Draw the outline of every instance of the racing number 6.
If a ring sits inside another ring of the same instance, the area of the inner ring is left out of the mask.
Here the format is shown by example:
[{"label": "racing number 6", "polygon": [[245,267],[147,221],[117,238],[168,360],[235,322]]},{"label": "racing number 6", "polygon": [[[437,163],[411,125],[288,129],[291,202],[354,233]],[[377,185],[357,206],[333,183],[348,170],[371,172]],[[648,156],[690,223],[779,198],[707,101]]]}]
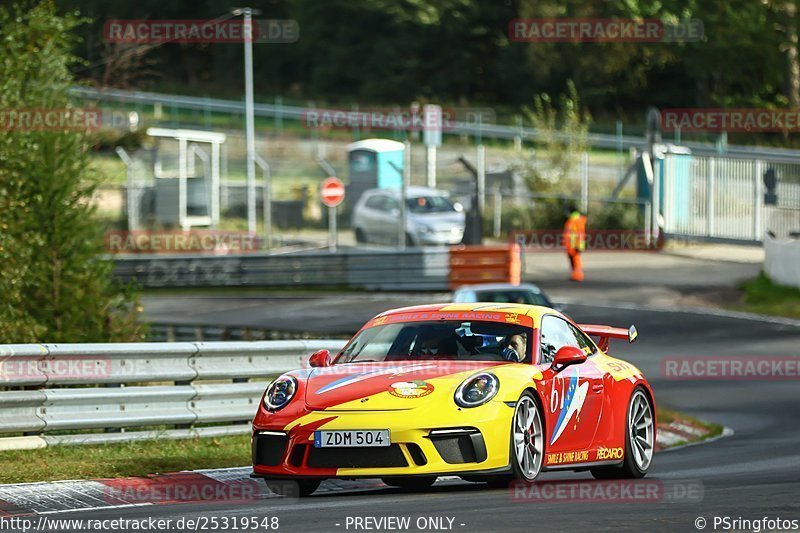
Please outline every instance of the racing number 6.
[{"label": "racing number 6", "polygon": [[[564,392],[565,384],[563,379],[558,375],[554,380],[554,382],[551,390],[550,401],[550,410],[552,414],[558,409],[563,409],[563,404]],[[561,386],[561,393],[559,394],[556,381],[560,382]]]}]

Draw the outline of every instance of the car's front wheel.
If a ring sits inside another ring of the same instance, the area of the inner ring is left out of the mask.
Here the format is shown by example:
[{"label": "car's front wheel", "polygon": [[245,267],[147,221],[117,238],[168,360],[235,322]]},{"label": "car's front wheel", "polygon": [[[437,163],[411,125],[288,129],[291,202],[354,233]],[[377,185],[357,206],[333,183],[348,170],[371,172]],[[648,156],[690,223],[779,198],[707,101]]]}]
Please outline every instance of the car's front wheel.
[{"label": "car's front wheel", "polygon": [[321,480],[317,479],[281,480],[274,480],[266,479],[265,482],[270,491],[280,496],[293,497],[304,497],[308,496],[317,490],[321,483]]},{"label": "car's front wheel", "polygon": [[516,480],[529,483],[535,481],[542,469],[544,454],[544,428],[542,411],[532,394],[525,391],[516,404],[511,430],[511,462],[513,475]]},{"label": "car's front wheel", "polygon": [[357,243],[362,244],[367,242],[367,240],[366,235],[365,235],[363,230],[359,228],[356,228],[354,232],[355,234],[355,239]]},{"label": "car's front wheel", "polygon": [[621,466],[597,468],[591,470],[592,475],[598,479],[641,478],[645,476],[651,464],[654,451],[655,419],[652,404],[644,390],[639,386],[634,391],[630,399],[627,414],[625,445],[625,456]]},{"label": "car's front wheel", "polygon": [[510,436],[510,453],[511,473],[507,475],[495,475],[484,479],[491,487],[505,487],[513,482],[532,483],[538,476],[542,468],[544,453],[544,432],[543,415],[538,403],[530,392],[524,392],[517,402],[512,420]]}]

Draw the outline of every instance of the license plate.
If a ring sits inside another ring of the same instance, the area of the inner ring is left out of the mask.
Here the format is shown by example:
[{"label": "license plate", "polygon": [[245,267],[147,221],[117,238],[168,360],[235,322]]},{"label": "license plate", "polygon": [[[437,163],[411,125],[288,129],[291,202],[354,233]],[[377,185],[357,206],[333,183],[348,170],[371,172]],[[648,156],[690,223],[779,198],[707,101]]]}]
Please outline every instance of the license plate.
[{"label": "license plate", "polygon": [[319,430],[314,432],[314,445],[316,448],[331,447],[386,447],[391,445],[389,430],[333,430],[331,431]]}]

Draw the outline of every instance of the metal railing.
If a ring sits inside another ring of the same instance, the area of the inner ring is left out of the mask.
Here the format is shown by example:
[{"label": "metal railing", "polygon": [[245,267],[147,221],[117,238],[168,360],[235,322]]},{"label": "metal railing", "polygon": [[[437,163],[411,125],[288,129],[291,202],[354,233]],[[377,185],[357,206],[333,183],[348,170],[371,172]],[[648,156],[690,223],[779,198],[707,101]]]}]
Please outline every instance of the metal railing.
[{"label": "metal railing", "polygon": [[[86,87],[73,87],[71,91],[72,95],[80,98],[136,104],[162,105],[186,109],[243,114],[245,102],[233,100],[113,89],[98,89]],[[540,134],[536,129],[517,126],[480,123],[456,122],[443,133],[448,134],[479,136],[484,138],[511,139],[538,139]],[[732,156],[768,158],[775,161],[796,162],[800,157],[800,150],[747,146],[727,145],[725,153]],[[587,142],[593,147],[616,150],[642,147],[646,143],[641,136],[624,136],[595,133],[588,133]],[[256,116],[279,119],[303,120],[312,108],[295,106],[267,104],[255,104],[254,111]],[[695,153],[709,155],[719,154],[720,150],[718,144],[705,142],[680,142]]]},{"label": "metal railing", "polygon": [[[667,154],[663,162],[664,197],[661,204],[664,217],[664,230],[668,235],[749,242],[763,242],[766,233],[770,232],[779,237],[785,237],[800,230],[800,165],[760,159]],[[765,187],[765,175],[769,170],[774,174],[776,182],[774,192]],[[772,204],[764,201],[770,192],[774,193],[775,200]]]},{"label": "metal railing", "polygon": [[[308,357],[319,349],[340,350],[346,341],[340,340],[293,341],[81,344],[0,345],[0,437],[0,450],[12,448],[35,448],[57,443],[106,442],[166,434],[169,438],[207,433],[226,434],[248,431],[246,424],[253,418],[267,379],[289,370],[306,366]],[[121,434],[132,429],[151,426],[171,428]],[[189,428],[209,424],[229,424],[225,426]],[[100,430],[105,432],[79,433],[85,430]],[[67,435],[51,435],[66,431]]]},{"label": "metal railing", "polygon": [[135,281],[145,287],[187,287],[254,286],[268,287],[301,286],[346,288],[373,290],[448,290],[449,252],[447,248],[416,248],[401,251],[390,249],[363,249],[341,250],[335,253],[320,251],[283,254],[255,253],[240,255],[119,255],[115,256],[115,275],[123,281]]}]

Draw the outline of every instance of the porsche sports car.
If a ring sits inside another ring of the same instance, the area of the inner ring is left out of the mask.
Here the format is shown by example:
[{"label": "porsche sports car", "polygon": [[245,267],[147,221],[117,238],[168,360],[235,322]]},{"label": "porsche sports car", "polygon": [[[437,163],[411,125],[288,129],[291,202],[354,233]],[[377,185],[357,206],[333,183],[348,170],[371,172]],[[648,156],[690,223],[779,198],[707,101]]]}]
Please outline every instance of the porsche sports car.
[{"label": "porsche sports car", "polygon": [[578,324],[551,308],[518,304],[461,303],[419,306],[387,311],[372,319],[333,357],[326,349],[311,355],[309,368],[287,372],[268,385],[252,425],[253,476],[264,478],[273,491],[285,494],[287,485],[302,496],[312,493],[325,478],[380,478],[389,485],[410,489],[426,489],[441,475],[457,475],[467,480],[493,483],[532,482],[545,470],[589,470],[595,478],[643,477],[650,467],[654,452],[656,415],[653,391],[639,370],[630,363],[607,355],[609,339],[636,340],[637,330]]}]

